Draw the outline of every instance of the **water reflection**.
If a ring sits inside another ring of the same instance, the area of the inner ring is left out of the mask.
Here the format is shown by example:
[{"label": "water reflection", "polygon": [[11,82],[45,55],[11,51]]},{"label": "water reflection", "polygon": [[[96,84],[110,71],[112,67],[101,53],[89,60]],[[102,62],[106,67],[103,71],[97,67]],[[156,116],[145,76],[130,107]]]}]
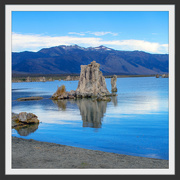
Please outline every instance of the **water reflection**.
[{"label": "water reflection", "polygon": [[67,100],[52,100],[54,104],[56,104],[57,105],[59,110],[61,110],[65,111],[66,109]]},{"label": "water reflection", "polygon": [[39,124],[30,124],[32,125],[18,126],[14,127],[13,129],[15,129],[18,133],[20,136],[27,136],[32,133],[36,131],[38,128]]},{"label": "water reflection", "polygon": [[114,105],[116,104],[115,99],[113,103],[114,106],[110,106],[107,111],[107,114],[109,114],[117,117],[118,114],[120,116],[125,115],[129,115],[148,114],[158,113],[167,112],[168,110],[168,103],[167,99],[161,97],[159,94],[155,93],[155,92],[150,95],[149,94],[145,92],[141,92],[141,94],[136,93],[132,94],[121,94],[118,96],[119,100],[118,105]]},{"label": "water reflection", "polygon": [[117,96],[112,96],[111,98],[114,106],[116,107],[118,105]]},{"label": "water reflection", "polygon": [[105,101],[99,101],[99,102],[91,100],[92,99],[81,99],[76,101],[80,111],[80,113],[82,117],[83,123],[83,127],[101,128],[102,123],[102,119],[106,110],[107,106],[107,102]]},{"label": "water reflection", "polygon": [[[91,99],[79,99],[77,100],[70,100],[72,101],[64,100],[53,100],[53,103],[57,105],[58,106],[58,110],[62,111],[66,111],[67,103],[68,102],[75,106],[76,105],[77,105],[80,111],[80,114],[83,122],[82,126],[85,127],[97,128],[101,128],[102,123],[102,119],[103,119],[105,112],[106,114],[107,104],[109,102],[103,101],[95,101]],[[117,106],[117,97],[115,96],[113,97],[112,98],[112,102],[114,106]],[[67,112],[70,113],[72,112]],[[73,114],[72,115],[73,117]]]}]

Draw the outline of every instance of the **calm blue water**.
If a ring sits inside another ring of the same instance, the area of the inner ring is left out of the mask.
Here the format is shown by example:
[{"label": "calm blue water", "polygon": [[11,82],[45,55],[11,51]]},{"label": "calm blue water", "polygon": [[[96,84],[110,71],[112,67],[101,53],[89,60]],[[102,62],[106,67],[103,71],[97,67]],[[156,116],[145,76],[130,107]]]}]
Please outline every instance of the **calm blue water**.
[{"label": "calm blue water", "polygon": [[[58,86],[64,84],[67,91],[76,90],[79,81],[62,81],[44,82],[12,83],[12,111],[16,113],[23,112],[31,112],[37,115],[41,123],[27,128],[18,129],[18,131],[12,128],[12,135],[23,138],[56,143],[73,146],[122,154],[146,157],[162,159],[169,159],[169,152],[168,145],[169,137],[168,130],[169,132],[168,91],[168,78],[142,77],[134,78],[118,78],[117,80],[118,96],[113,98],[111,102],[95,102],[86,99],[82,100],[73,100],[53,101],[49,99],[56,90]],[[14,100],[20,97],[27,97],[30,96],[41,96],[45,99],[38,101],[31,101],[19,102]],[[106,79],[108,90],[111,91],[110,79]]]}]

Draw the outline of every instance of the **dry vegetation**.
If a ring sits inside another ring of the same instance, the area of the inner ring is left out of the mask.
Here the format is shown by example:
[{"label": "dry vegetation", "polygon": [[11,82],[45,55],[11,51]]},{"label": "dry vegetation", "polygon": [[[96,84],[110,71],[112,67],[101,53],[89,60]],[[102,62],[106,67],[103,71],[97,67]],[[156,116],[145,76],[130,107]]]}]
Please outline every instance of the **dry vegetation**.
[{"label": "dry vegetation", "polygon": [[63,95],[66,91],[65,85],[60,85],[62,86],[58,87],[57,91],[54,93],[58,96],[59,96]]}]

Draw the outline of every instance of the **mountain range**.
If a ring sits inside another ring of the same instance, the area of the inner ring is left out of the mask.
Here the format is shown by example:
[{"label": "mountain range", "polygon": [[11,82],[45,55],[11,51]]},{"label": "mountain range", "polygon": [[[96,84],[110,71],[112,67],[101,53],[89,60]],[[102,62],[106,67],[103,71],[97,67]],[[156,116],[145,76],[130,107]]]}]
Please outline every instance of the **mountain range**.
[{"label": "mountain range", "polygon": [[147,75],[168,73],[169,58],[169,54],[151,54],[146,52],[140,51],[125,51],[115,50],[104,46],[83,48],[77,45],[71,45],[69,46],[62,45],[54,47],[48,48],[44,48],[37,52],[23,51],[25,52],[12,52],[12,72],[14,73],[21,74],[25,73],[26,74],[80,74],[80,66],[89,64],[94,60],[98,63],[100,63],[100,70],[105,74],[130,75]]}]

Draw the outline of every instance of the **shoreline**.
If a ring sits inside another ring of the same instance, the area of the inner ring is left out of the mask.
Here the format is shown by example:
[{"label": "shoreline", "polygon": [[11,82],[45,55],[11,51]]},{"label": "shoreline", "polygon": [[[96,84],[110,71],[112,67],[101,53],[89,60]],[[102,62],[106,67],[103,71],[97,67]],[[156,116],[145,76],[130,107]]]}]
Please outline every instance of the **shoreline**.
[{"label": "shoreline", "polygon": [[97,150],[92,150],[75,147],[64,145],[52,143],[38,141],[30,139],[25,139],[16,137],[12,137],[12,168],[14,169],[37,168],[44,169],[49,168],[54,169],[59,168],[59,169],[63,168],[74,169],[95,169],[102,168],[109,169],[107,168],[114,169],[169,169],[169,161],[167,160],[156,159],[144,157],[125,155],[113,153],[105,152]]},{"label": "shoreline", "polygon": [[[33,76],[31,73],[31,75],[21,76],[12,77],[12,82],[16,83],[21,82],[45,82],[58,80],[61,81],[61,80],[66,81],[75,81],[79,80],[80,75],[75,74],[63,75],[46,75],[44,74],[40,76],[41,75],[37,76]],[[155,73],[154,75],[117,75],[117,78],[121,78],[136,77],[156,77]],[[104,75],[104,77],[108,79],[108,78],[112,78],[114,76],[112,75]]]},{"label": "shoreline", "polygon": [[[67,75],[48,75],[44,74],[40,76],[39,74],[39,76],[35,76],[32,74],[24,76],[22,75],[23,76],[18,76],[12,77],[12,83],[25,82],[48,82],[57,80],[62,81],[60,80],[67,81],[78,81],[80,76],[80,75],[75,74],[71,75],[73,74]],[[154,77],[159,78],[161,76],[166,75],[163,78],[168,78],[168,73],[164,74],[160,74],[144,75],[120,75],[116,74],[117,78],[121,78],[144,77]],[[113,77],[113,75],[104,75],[105,78],[108,79]],[[155,76],[159,75],[158,76],[158,77]],[[167,75],[167,77],[166,76]]]}]

